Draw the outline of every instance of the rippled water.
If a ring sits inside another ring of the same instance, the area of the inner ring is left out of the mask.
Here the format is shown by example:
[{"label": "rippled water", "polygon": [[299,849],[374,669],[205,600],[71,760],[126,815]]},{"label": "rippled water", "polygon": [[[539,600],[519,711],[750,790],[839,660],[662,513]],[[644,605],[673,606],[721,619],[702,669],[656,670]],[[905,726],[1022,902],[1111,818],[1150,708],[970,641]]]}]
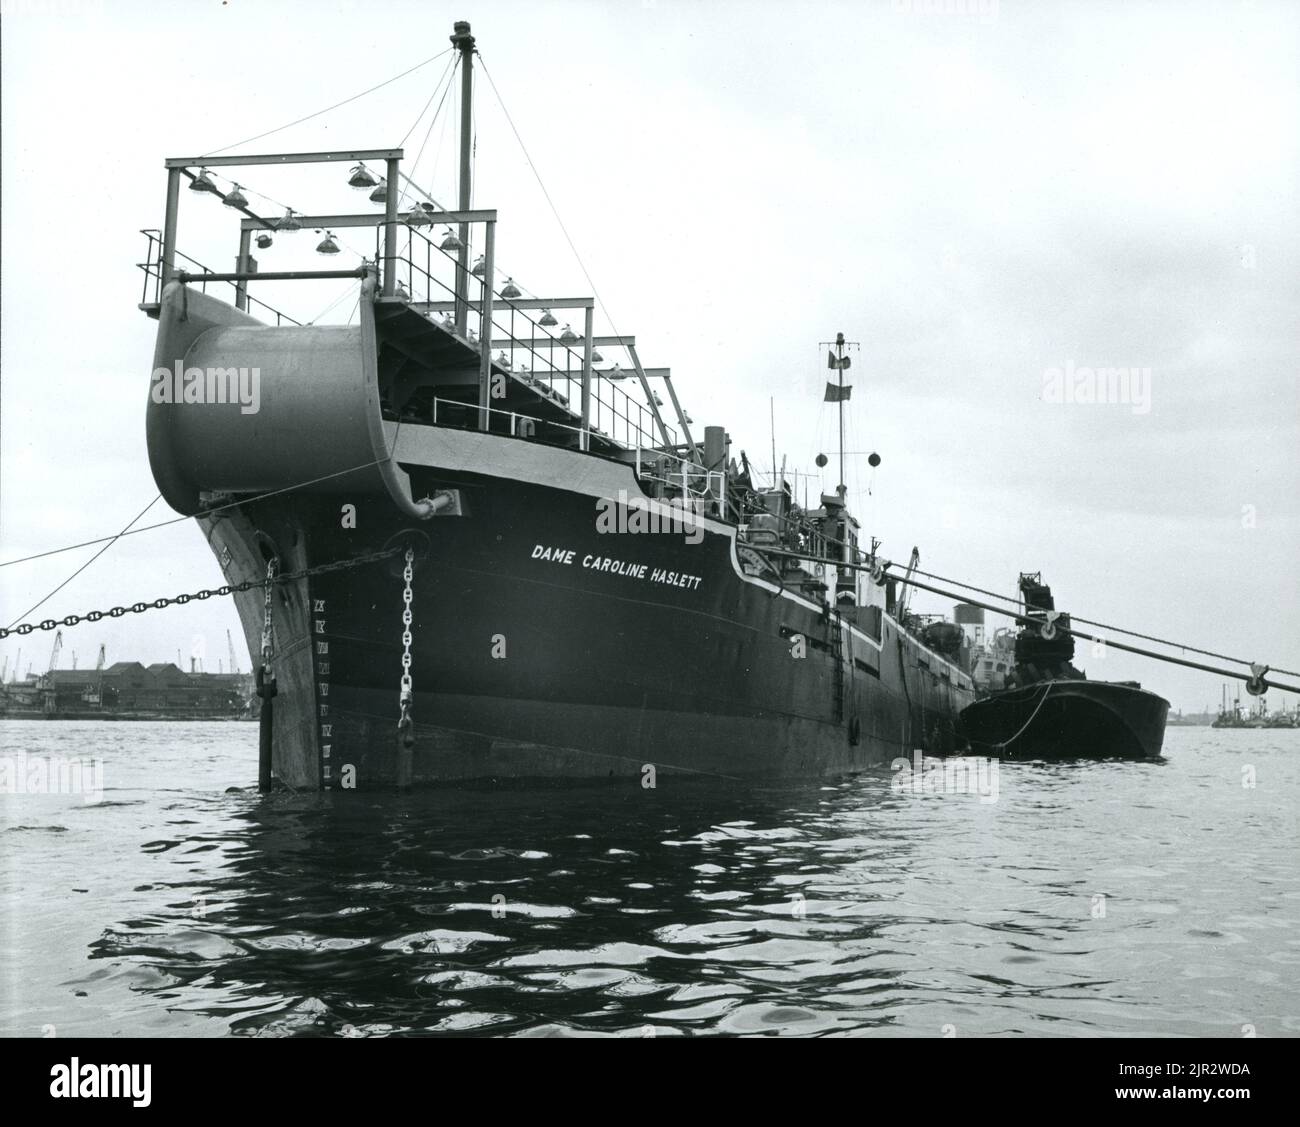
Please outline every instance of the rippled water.
[{"label": "rippled water", "polygon": [[961,794],[895,793],[888,771],[844,781],[754,786],[702,783],[516,791],[259,796],[225,791],[256,779],[256,726],[245,724],[0,722],[3,753],[103,757],[105,798],[16,794],[0,797],[0,910],[4,914],[0,1033],[261,1035],[426,1033],[777,1034],[1170,1034],[1240,1036],[1245,1024],[1268,1036],[1300,1035],[1300,884],[1296,869],[1300,732],[1170,728],[1162,763],[1002,764],[996,803]]}]

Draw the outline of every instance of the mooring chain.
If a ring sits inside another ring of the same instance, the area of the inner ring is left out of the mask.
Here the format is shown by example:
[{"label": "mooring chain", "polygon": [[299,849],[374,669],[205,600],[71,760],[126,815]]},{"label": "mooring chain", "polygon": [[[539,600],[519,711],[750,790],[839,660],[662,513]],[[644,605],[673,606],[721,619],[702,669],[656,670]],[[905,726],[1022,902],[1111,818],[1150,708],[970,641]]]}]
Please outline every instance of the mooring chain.
[{"label": "mooring chain", "polygon": [[192,601],[225,596],[266,586],[288,582],[298,579],[352,568],[388,559],[398,554],[400,547],[370,553],[351,559],[335,561],[329,563],[278,574],[271,578],[243,581],[238,583],[176,596],[159,598],[149,602],[137,602],[129,606],[118,606],[106,611],[92,611],[82,615],[71,614],[59,620],[47,619],[37,623],[26,623],[10,628],[0,628],[0,641],[13,634],[25,635],[37,630],[49,631],[59,627],[71,627],[84,622],[97,622],[106,617],[119,618],[129,613],[141,613],[153,609],[162,609],[174,605],[184,605]]},{"label": "mooring chain", "polygon": [[413,684],[410,671],[412,661],[410,649],[412,642],[411,626],[413,619],[411,607],[413,596],[412,586],[414,551],[409,546],[405,552],[405,565],[403,573],[404,586],[402,595],[404,606],[402,614],[403,632],[401,637],[403,648],[401,663],[402,669],[399,698],[400,714],[398,725],[399,738],[408,749],[414,742],[411,709],[413,701]]},{"label": "mooring chain", "polygon": [[273,557],[267,563],[265,583],[264,612],[264,617],[261,641],[261,652],[264,671],[269,672],[272,664],[273,652],[272,590],[275,579],[277,564],[277,559]]},{"label": "mooring chain", "polygon": [[278,686],[273,666],[274,647],[273,642],[273,614],[272,591],[275,582],[279,559],[273,556],[266,565],[263,626],[261,640],[261,661],[256,670],[255,680],[256,694],[262,701],[259,720],[259,790],[268,791],[272,784],[273,698],[278,695]]}]

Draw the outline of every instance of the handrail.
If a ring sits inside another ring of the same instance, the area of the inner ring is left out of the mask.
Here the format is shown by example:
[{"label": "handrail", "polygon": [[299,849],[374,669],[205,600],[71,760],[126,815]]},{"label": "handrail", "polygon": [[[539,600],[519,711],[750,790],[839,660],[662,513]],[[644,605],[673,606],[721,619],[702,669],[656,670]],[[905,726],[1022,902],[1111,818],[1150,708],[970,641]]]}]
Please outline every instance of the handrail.
[{"label": "handrail", "polygon": [[[161,259],[162,241],[160,232],[155,229],[141,229],[140,233],[145,234],[148,240],[146,261],[135,265],[144,273],[142,304],[147,303],[150,280],[154,282],[153,303],[159,303],[161,296],[162,263]],[[219,274],[180,250],[174,250],[175,257],[199,268],[201,273],[195,276],[202,292],[206,293],[207,282],[226,282],[238,289],[238,284],[229,278]],[[286,321],[296,326],[302,326],[300,322],[265,302],[247,294],[247,301],[258,306],[275,316],[277,326]],[[183,282],[191,281],[191,276],[187,273],[178,271],[177,278]],[[154,255],[154,243],[158,243],[158,255]]]},{"label": "handrail", "polygon": [[[574,383],[581,384],[582,351],[571,342],[562,341],[526,311],[515,306],[511,300],[495,292],[494,307],[490,325],[510,340],[508,363],[499,366],[532,382],[546,380],[553,398],[560,396],[554,385],[559,379],[565,381],[562,406],[577,398]],[[632,447],[653,442],[652,413],[621,388],[610,386],[608,396],[601,394],[603,379],[600,370],[592,369],[592,397],[593,417],[588,431]],[[439,246],[420,229],[408,223],[403,225],[408,234],[404,252],[400,249],[395,256],[399,269],[405,263],[407,288],[415,301],[417,291],[416,274],[420,275],[424,300],[432,300],[435,288],[454,298],[456,290],[434,274],[435,249],[457,270],[463,269],[456,256]],[[478,339],[466,342],[480,348],[491,348],[491,339],[497,333],[485,331],[478,303],[470,301],[470,309],[479,319]],[[514,318],[520,315],[530,327],[529,344],[515,332]],[[517,367],[516,351],[524,351],[531,359],[536,368]],[[415,239],[416,234],[424,245],[425,262],[422,266],[417,260],[419,245]],[[530,340],[544,337],[548,341],[545,352],[533,346]],[[500,306],[510,307],[509,324],[498,316],[502,311]],[[563,368],[555,359],[556,347],[562,350]],[[471,277],[481,285],[483,281],[471,273]],[[380,232],[376,229],[377,249]],[[601,424],[611,428],[607,434]]]},{"label": "handrail", "polygon": [[[645,447],[637,446],[635,466],[637,477],[650,481],[660,481],[675,487],[679,481],[694,498],[716,500],[719,495],[714,493],[714,480],[724,487],[728,475],[718,469],[708,469],[657,447]],[[509,417],[511,438],[520,438],[519,421],[525,420],[541,426],[547,426],[578,435],[599,433],[592,427],[587,428],[527,414],[522,411],[508,411],[501,407],[488,407],[487,414]],[[641,452],[653,452],[656,459],[668,459],[676,462],[682,468],[674,481],[668,477],[659,477],[642,467]],[[464,411],[478,411],[477,404],[469,404],[460,399],[444,399],[434,394],[432,401],[433,414],[430,420],[434,426],[445,425],[438,421],[438,404]],[[702,479],[707,483],[703,489],[693,489],[688,483]]]},{"label": "handrail", "polygon": [[[716,503],[724,514],[728,503],[725,495],[726,475],[724,471],[710,471],[676,455],[657,448],[645,448],[637,446],[634,468],[638,480],[660,481],[671,488],[680,488],[693,505]],[[487,408],[488,414],[509,418],[509,433],[511,437],[520,437],[518,422],[525,419],[541,427],[550,427],[569,432],[579,437],[596,433],[595,428],[585,428],[500,408]],[[644,468],[641,456],[644,450],[652,451],[656,458],[671,459],[681,468],[674,476],[660,477]],[[432,410],[431,425],[446,425],[438,420],[440,403],[459,410],[477,412],[480,408],[460,400],[446,399],[435,396],[431,402]],[[705,482],[703,488],[694,488],[693,483],[701,480]],[[583,448],[580,441],[575,448]]]}]

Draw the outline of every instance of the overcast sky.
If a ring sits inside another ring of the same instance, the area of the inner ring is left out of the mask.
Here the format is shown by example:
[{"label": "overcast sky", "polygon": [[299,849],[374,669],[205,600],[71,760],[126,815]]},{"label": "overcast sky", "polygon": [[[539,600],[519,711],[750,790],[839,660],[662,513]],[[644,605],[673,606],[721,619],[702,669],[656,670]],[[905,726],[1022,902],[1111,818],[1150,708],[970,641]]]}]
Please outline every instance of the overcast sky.
[{"label": "overcast sky", "polygon": [[[1042,570],[1062,609],[1232,654],[1300,669],[1300,432],[1297,162],[1300,6],[1294,3],[860,2],[309,3],[4,1],[3,14],[3,383],[0,389],[0,561],[116,531],[155,497],[143,432],[155,323],[139,313],[142,228],[162,226],[165,156],[208,153],[327,106],[445,50],[454,19],[469,19],[490,73],[604,301],[597,331],[635,333],[645,363],[669,367],[696,424],[721,423],[760,466],[770,466],[769,401],[775,399],[778,456],[808,472],[818,451],[834,454],[833,414],[821,401],[825,342],[840,331],[856,342],[849,449],[881,453],[875,474],[855,455],[848,476],[859,518],[895,559],[919,545],[925,569],[1010,593],[1020,570]],[[589,289],[479,68],[475,204],[500,209],[498,260],[532,293],[581,294]],[[34,615],[55,617],[220,584],[222,576],[198,529],[190,522],[124,539]],[[233,606],[204,603],[66,630],[63,666],[92,664],[102,642],[111,660],[187,660],[199,636],[215,671],[230,627],[248,668]],[[429,119],[412,128],[447,64],[445,57],[361,100],[240,151],[404,146],[412,162]],[[1218,702],[1221,679],[1112,653],[1079,661],[1092,678],[1140,680],[1187,710]],[[363,204],[337,165],[324,182],[281,170],[248,169],[247,187],[309,212],[351,211]],[[1049,369],[1149,368],[1149,402],[1050,402]],[[71,574],[94,548],[0,569],[0,617],[8,624]],[[181,250],[228,267],[237,235],[233,215],[211,198],[182,198]],[[455,148],[438,122],[414,175],[441,200],[455,201]],[[305,320],[341,297],[340,321],[352,305],[344,283],[321,282],[280,302]],[[44,632],[0,643],[1,654],[43,670],[53,638]],[[311,232],[264,254],[263,269],[310,263]],[[174,515],[158,500],[146,521]]]}]

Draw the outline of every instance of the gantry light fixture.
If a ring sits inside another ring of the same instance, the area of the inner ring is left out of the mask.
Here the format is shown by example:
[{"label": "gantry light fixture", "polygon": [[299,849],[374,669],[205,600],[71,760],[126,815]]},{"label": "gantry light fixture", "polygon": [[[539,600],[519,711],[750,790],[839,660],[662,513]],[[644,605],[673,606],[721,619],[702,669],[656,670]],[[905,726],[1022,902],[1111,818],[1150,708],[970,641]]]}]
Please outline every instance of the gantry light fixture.
[{"label": "gantry light fixture", "polygon": [[276,231],[289,232],[295,232],[302,229],[302,222],[292,208],[288,208],[284,216],[277,221],[275,227]]},{"label": "gantry light fixture", "polygon": [[454,231],[448,228],[446,237],[441,242],[439,248],[444,251],[459,251],[464,245]]},{"label": "gantry light fixture", "polygon": [[272,246],[273,242],[272,236],[266,233],[260,233],[256,240],[256,244],[259,249],[266,249]]},{"label": "gantry light fixture", "polygon": [[599,363],[603,362],[603,357],[598,350],[593,350],[591,357],[592,363]]},{"label": "gantry light fixture", "polygon": [[571,328],[567,323],[559,335],[559,340],[564,343],[571,343],[580,339],[576,333]]},{"label": "gantry light fixture", "polygon": [[350,186],[359,190],[376,187],[379,183],[378,179],[366,168],[364,164],[359,163],[351,169],[351,173],[348,181]]},{"label": "gantry light fixture", "polygon": [[320,242],[316,248],[317,253],[328,255],[332,255],[340,253],[340,249],[331,231],[326,231],[324,239]]},{"label": "gantry light fixture", "polygon": [[189,185],[189,190],[196,192],[207,192],[219,194],[206,169],[200,169],[199,174],[193,179]]},{"label": "gantry light fixture", "polygon": [[505,284],[500,292],[500,296],[505,299],[513,299],[521,296],[521,290],[513,282],[512,278],[508,277]]},{"label": "gantry light fixture", "polygon": [[369,196],[370,201],[377,203],[384,203],[387,199],[387,184],[382,179]]},{"label": "gantry light fixture", "polygon": [[245,208],[248,204],[248,199],[242,191],[240,184],[234,183],[230,192],[225,195],[224,202],[225,206],[236,208]]},{"label": "gantry light fixture", "polygon": [[559,323],[549,309],[545,309],[539,321],[539,325],[546,327],[552,327]]}]

